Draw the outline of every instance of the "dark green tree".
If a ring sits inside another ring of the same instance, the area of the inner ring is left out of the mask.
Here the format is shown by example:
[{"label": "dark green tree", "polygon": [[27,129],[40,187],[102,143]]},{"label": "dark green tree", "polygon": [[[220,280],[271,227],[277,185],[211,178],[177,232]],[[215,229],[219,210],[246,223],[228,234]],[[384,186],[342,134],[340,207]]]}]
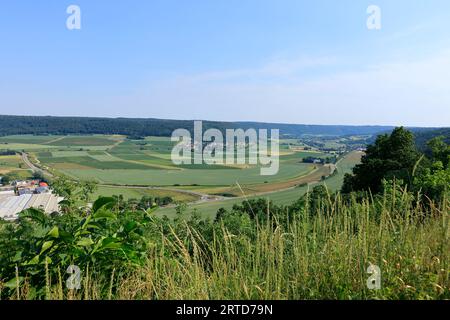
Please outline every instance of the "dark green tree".
[{"label": "dark green tree", "polygon": [[439,136],[432,139],[428,142],[428,146],[431,151],[432,155],[431,157],[433,162],[440,161],[443,165],[446,169],[447,168],[449,163],[450,157],[450,145],[445,142],[443,136]]},{"label": "dark green tree", "polygon": [[362,158],[362,162],[353,169],[353,174],[345,176],[342,192],[347,193],[355,191],[369,190],[374,193],[382,192],[382,180],[385,179],[389,180],[395,178],[403,180],[406,184],[411,185],[413,180],[413,174],[416,169],[420,155],[415,145],[414,137],[412,133],[402,127],[394,129],[392,133],[379,136],[373,145],[369,145],[365,154]]},{"label": "dark green tree", "polygon": [[450,197],[450,167],[449,163],[450,157],[450,145],[447,144],[441,136],[428,141],[428,146],[431,151],[430,160],[427,161],[427,166],[416,175],[414,182],[414,187],[415,191],[425,195],[427,197],[439,203],[444,197]]}]

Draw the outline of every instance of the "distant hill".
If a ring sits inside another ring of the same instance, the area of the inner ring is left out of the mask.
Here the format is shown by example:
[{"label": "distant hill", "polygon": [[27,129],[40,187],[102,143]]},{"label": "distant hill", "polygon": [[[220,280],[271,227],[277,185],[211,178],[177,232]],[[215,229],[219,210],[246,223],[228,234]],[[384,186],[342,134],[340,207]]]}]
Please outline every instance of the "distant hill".
[{"label": "distant hill", "polygon": [[236,125],[241,128],[269,129],[274,128],[279,128],[281,134],[294,136],[311,135],[327,135],[331,136],[358,135],[372,135],[387,131],[391,131],[395,128],[391,126],[359,126],[337,125],[316,125],[294,124],[259,123],[257,122],[237,122]]},{"label": "distant hill", "polygon": [[447,144],[450,144],[450,128],[440,128],[442,129],[426,130],[417,130],[413,133],[415,134],[417,147],[422,151],[427,151],[428,147],[427,142],[436,137],[438,137],[442,136],[444,140]]},{"label": "distant hill", "polygon": [[[450,128],[420,128],[415,127],[411,128],[407,128],[412,131],[415,137],[417,147],[420,151],[425,152],[429,152],[427,144],[430,140],[436,137],[442,136],[446,143],[450,144]],[[388,134],[393,130],[387,130],[378,133],[366,140],[367,144],[373,144],[375,141],[378,135]]]},{"label": "distant hill", "polygon": [[[93,134],[118,134],[137,137],[152,136],[170,136],[175,129],[184,128],[192,132],[194,122],[190,120],[147,119],[129,118],[105,118],[83,117],[61,117],[39,116],[16,116],[0,115],[0,136],[24,134],[42,135]],[[335,136],[348,135],[373,135],[382,132],[391,131],[394,127],[386,126],[356,126],[322,125],[282,124],[250,122],[223,122],[203,121],[204,129],[212,128],[216,128],[220,130],[238,128],[246,129],[250,128],[261,129],[280,129],[280,134],[298,137],[302,135],[331,135]]]}]

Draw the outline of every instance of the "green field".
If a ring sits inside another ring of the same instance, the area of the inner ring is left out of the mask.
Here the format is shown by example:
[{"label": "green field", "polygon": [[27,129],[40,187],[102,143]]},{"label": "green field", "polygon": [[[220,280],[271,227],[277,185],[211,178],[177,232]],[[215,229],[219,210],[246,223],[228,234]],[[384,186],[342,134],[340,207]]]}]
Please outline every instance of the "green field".
[{"label": "green field", "polygon": [[[310,164],[301,163],[301,159],[308,156],[323,157],[327,154],[306,152],[288,152],[284,149],[280,158],[280,169],[278,174],[274,176],[260,176],[260,167],[254,166],[241,167],[221,165],[210,166],[206,165],[191,165],[175,166],[170,159],[174,143],[169,138],[155,137],[148,137],[143,140],[127,140],[122,137],[110,136],[27,137],[23,138],[15,137],[5,137],[4,141],[23,142],[18,145],[9,145],[17,150],[24,150],[32,152],[41,163],[55,172],[67,175],[76,179],[93,180],[103,184],[152,186],[190,186],[197,185],[214,187],[235,185],[237,181],[243,185],[251,185],[278,182],[296,178],[312,171],[314,167]],[[35,144],[41,140],[42,144]],[[29,139],[30,145],[26,143]]]},{"label": "green field", "polygon": [[[12,136],[0,137],[0,148],[2,148],[1,144],[34,144],[41,145],[52,141],[60,137],[56,136],[43,136],[23,135],[16,135]],[[8,147],[7,145],[4,147]]]},{"label": "green field", "polygon": [[[336,191],[341,187],[345,173],[350,173],[355,164],[359,163],[361,155],[359,152],[353,152],[337,163],[337,173],[323,182],[317,184],[325,184],[330,191]],[[224,201],[218,201],[198,204],[189,206],[187,209],[187,213],[191,213],[195,211],[203,217],[214,218],[216,213],[220,208],[231,209],[233,205],[238,204],[246,200],[243,198],[238,198],[236,199],[228,199]],[[275,192],[261,196],[251,196],[246,199],[253,199],[262,198],[270,200],[279,205],[292,203],[298,199],[308,191],[308,188],[313,188],[316,184],[313,185],[291,189],[283,191]],[[173,217],[177,214],[174,208],[163,208],[157,211],[157,215],[166,215],[169,217]]]},{"label": "green field", "polygon": [[14,155],[8,155],[4,156],[0,155],[0,168],[7,168],[18,169],[22,163],[20,156]]},{"label": "green field", "polygon": [[82,149],[86,151],[105,150],[111,148],[116,144],[123,141],[124,137],[116,136],[105,136],[101,135],[85,136],[43,136],[21,135],[0,137],[0,150],[7,150],[40,152],[47,151],[78,151]]},{"label": "green field", "polygon": [[68,136],[61,139],[57,139],[53,142],[49,142],[48,145],[59,146],[107,146],[112,145],[117,142],[111,138],[104,136]]},{"label": "green field", "polygon": [[199,197],[191,194],[169,190],[157,189],[153,189],[131,188],[125,187],[99,186],[93,196],[94,200],[100,196],[107,197],[121,195],[127,200],[130,199],[139,199],[144,196],[155,197],[163,197],[167,196],[172,197],[175,201],[180,202],[191,202],[198,201]]},{"label": "green field", "polygon": [[[174,143],[167,137],[149,137],[139,140],[129,140],[122,136],[91,135],[93,136],[12,136],[0,138],[0,149],[30,152],[31,159],[37,159],[38,163],[57,175],[63,174],[78,180],[93,180],[103,185],[114,186],[136,186],[165,187],[173,189],[196,190],[203,194],[241,196],[241,192],[236,186],[237,181],[248,194],[275,191],[295,186],[296,181],[317,170],[317,165],[304,163],[302,159],[310,156],[321,158],[330,157],[330,154],[310,151],[295,151],[292,147],[301,146],[301,142],[296,139],[283,140],[280,150],[280,168],[278,174],[273,176],[261,176],[260,167],[253,165],[189,165],[175,166],[171,160],[171,153]],[[121,193],[128,198],[142,195],[154,190],[101,187],[97,194],[111,195]],[[279,202],[287,202],[298,197],[305,192],[306,188],[295,188],[270,194],[265,196]],[[209,214],[224,204],[214,202],[198,205],[198,209]],[[342,179],[340,175],[326,180],[330,188],[337,189],[340,185]],[[181,193],[175,197],[188,202],[198,200],[191,194]],[[231,198],[223,203],[229,206],[241,200]]]},{"label": "green field", "polygon": [[21,160],[20,156],[16,155],[10,155],[6,156],[0,156],[0,176],[4,174],[13,174],[18,178],[27,178],[31,176],[31,171],[27,169],[26,165]]},{"label": "green field", "polygon": [[[169,170],[157,170],[143,166],[144,170],[136,170],[134,165],[126,163],[119,163],[109,162],[107,163],[102,163],[103,168],[95,169],[61,169],[62,172],[70,176],[82,179],[95,179],[102,183],[111,184],[134,185],[164,186],[185,185],[224,186],[233,185],[237,182],[244,184],[255,184],[269,182],[281,181],[303,175],[311,170],[311,165],[303,164],[294,165],[288,164],[281,166],[278,174],[274,176],[260,176],[260,168],[238,169],[201,169]],[[112,168],[112,165],[120,166],[120,164],[125,168]],[[93,162],[90,166],[100,166],[100,164]]]}]

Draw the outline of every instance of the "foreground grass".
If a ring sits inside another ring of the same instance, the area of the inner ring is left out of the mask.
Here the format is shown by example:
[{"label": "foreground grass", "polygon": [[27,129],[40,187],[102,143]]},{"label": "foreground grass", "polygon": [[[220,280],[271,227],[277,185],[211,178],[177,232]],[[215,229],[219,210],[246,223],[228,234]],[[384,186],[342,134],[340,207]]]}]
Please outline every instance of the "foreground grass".
[{"label": "foreground grass", "polygon": [[[81,290],[66,290],[65,279],[47,277],[46,299],[278,299],[450,299],[449,266],[449,201],[437,206],[412,205],[406,193],[396,200],[386,196],[380,200],[345,203],[338,197],[327,200],[313,211],[307,208],[290,217],[274,216],[262,223],[254,222],[243,216],[236,220],[230,219],[215,223],[186,221],[182,219],[169,223],[155,220],[149,240],[150,244],[145,262],[131,271],[102,274],[102,268],[94,265],[83,270]],[[381,290],[371,290],[367,289],[367,268],[371,265],[377,265],[381,271]],[[26,281],[11,294],[10,299],[27,299],[30,289]]]},{"label": "foreground grass", "polygon": [[[123,299],[314,299],[426,299],[449,298],[449,265],[448,218],[442,215],[420,223],[408,217],[392,219],[393,212],[383,210],[381,220],[377,222],[370,207],[366,205],[359,208],[340,208],[340,215],[334,218],[319,217],[304,221],[295,221],[287,228],[270,224],[258,227],[255,241],[234,235],[224,230],[225,239],[216,239],[204,248],[202,237],[192,229],[188,229],[194,245],[193,255],[188,255],[188,250],[181,240],[171,241],[164,238],[164,245],[149,252],[149,263],[133,275],[121,281],[116,298]],[[378,291],[369,291],[366,284],[369,276],[366,272],[371,263],[381,268],[382,289]]]}]

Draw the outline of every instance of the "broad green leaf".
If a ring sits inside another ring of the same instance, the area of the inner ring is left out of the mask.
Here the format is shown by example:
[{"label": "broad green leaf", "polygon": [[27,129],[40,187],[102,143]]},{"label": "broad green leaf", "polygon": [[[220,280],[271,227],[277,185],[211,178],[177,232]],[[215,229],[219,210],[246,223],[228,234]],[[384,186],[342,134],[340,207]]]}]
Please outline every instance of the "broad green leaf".
[{"label": "broad green leaf", "polygon": [[50,230],[47,235],[53,238],[59,238],[59,228],[56,226]]},{"label": "broad green leaf", "polygon": [[101,246],[99,250],[112,249],[118,249],[122,247],[122,243],[119,242],[118,239],[109,237],[111,238],[107,238],[103,239]]},{"label": "broad green leaf", "polygon": [[25,277],[20,277],[17,279],[18,278],[13,278],[4,284],[4,286],[10,289],[13,289],[17,287],[17,280],[19,283],[19,287],[22,282],[23,282],[24,278]]},{"label": "broad green leaf", "polygon": [[99,211],[94,214],[94,219],[100,219],[104,218],[109,219],[115,219],[117,218],[115,214],[111,212],[107,211]]},{"label": "broad green leaf", "polygon": [[40,259],[40,255],[36,255],[35,257],[26,263],[26,265],[31,265],[38,264]]},{"label": "broad green leaf", "polygon": [[116,203],[116,199],[111,197],[99,197],[94,203],[92,209],[94,213],[98,211],[99,209],[103,207],[107,207],[112,208]]},{"label": "broad green leaf", "polygon": [[84,238],[80,240],[77,243],[78,247],[79,246],[85,247],[93,245],[94,243],[91,238]]},{"label": "broad green leaf", "polygon": [[[103,227],[98,226],[96,223],[90,223],[87,227],[87,229],[100,229]],[[90,233],[89,231],[85,231],[89,234]]]},{"label": "broad green leaf", "polygon": [[48,241],[44,242],[44,244],[42,246],[40,253],[41,254],[48,250],[53,245],[54,241],[52,240],[53,241]]},{"label": "broad green leaf", "polygon": [[36,275],[40,273],[41,271],[38,269],[34,269],[36,270],[28,270],[27,273],[31,275]]},{"label": "broad green leaf", "polygon": [[53,261],[52,260],[50,257],[46,256],[44,262],[42,263],[46,263],[45,262],[49,265],[51,265]]}]

